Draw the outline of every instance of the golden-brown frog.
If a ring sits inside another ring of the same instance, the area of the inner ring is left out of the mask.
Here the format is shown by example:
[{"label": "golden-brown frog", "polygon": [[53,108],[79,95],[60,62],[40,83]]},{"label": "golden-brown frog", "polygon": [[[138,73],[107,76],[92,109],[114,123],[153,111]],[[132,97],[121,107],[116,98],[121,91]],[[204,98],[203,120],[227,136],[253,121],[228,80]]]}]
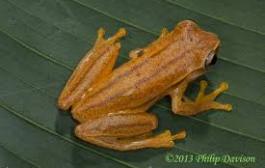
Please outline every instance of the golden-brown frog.
[{"label": "golden-brown frog", "polygon": [[184,96],[188,83],[205,73],[207,67],[215,62],[216,58],[216,53],[220,42],[218,38],[215,34],[204,31],[200,28],[192,21],[186,20],[181,22],[175,27],[173,31],[169,32],[164,28],[159,38],[144,48],[131,51],[129,55],[131,60],[113,70],[121,45],[119,41],[126,33],[125,29],[121,28],[115,35],[107,39],[103,39],[105,31],[102,28],[98,30],[98,37],[93,47],[85,56],[78,65],[68,81],[59,98],[58,103],[59,108],[66,110],[70,108],[73,116],[80,124],[76,127],[75,132],[76,136],[88,142],[101,146],[117,150],[133,150],[143,148],[150,148],[173,147],[175,139],[183,139],[186,135],[185,130],[172,135],[169,129],[158,135],[152,135],[151,133],[157,126],[157,117],[153,114],[146,112],[156,101],[167,95],[171,96],[172,100],[172,111],[176,114],[188,116],[197,114],[210,109],[218,109],[230,111],[233,107],[229,104],[222,104],[215,101],[215,98],[222,92],[228,89],[228,84],[224,82],[215,90],[211,93],[207,94],[204,92],[207,85],[206,81],[200,81],[200,90],[196,99],[193,101]]}]

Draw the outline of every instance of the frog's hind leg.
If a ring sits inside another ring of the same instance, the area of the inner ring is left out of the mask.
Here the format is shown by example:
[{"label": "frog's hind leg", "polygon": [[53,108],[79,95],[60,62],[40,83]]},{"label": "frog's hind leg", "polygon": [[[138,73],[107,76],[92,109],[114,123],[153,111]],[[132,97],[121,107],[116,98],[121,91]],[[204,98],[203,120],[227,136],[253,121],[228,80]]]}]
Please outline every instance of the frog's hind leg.
[{"label": "frog's hind leg", "polygon": [[174,146],[174,140],[179,139],[185,138],[185,131],[182,131],[174,135],[168,130],[160,134],[153,136],[151,131],[157,127],[157,119],[155,115],[144,112],[139,113],[129,114],[108,115],[83,123],[76,127],[75,132],[76,136],[90,143],[100,146],[113,149],[122,151],[133,150],[144,148],[168,148]]},{"label": "frog's hind leg", "polygon": [[126,32],[124,28],[119,29],[117,33],[113,36],[107,39],[104,38],[105,31],[102,27],[98,31],[98,36],[96,41],[94,45],[91,50],[87,52],[87,53],[82,59],[75,69],[65,86],[59,97],[58,101],[58,105],[61,109],[66,110],[70,108],[74,104],[79,101],[79,100],[84,93],[86,91],[94,85],[94,86],[99,82],[106,78],[111,72],[115,63],[121,47],[119,40],[121,37],[125,36]]},{"label": "frog's hind leg", "polygon": [[184,96],[184,93],[187,87],[188,83],[184,81],[183,83],[179,84],[179,86],[175,89],[170,92],[170,95],[172,99],[172,109],[174,113],[187,116],[193,115],[212,109],[218,109],[227,111],[231,111],[232,109],[232,105],[230,104],[223,104],[215,101],[216,97],[220,94],[228,89],[228,85],[226,82],[222,82],[219,87],[212,92],[213,93],[205,94],[205,90],[207,86],[207,82],[203,80],[200,83],[200,89],[195,101],[193,101]]}]

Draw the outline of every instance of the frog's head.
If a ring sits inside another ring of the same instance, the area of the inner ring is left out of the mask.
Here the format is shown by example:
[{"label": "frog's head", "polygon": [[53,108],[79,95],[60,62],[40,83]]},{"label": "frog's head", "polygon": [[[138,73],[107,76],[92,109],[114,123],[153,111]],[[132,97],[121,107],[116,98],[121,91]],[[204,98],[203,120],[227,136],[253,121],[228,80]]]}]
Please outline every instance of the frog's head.
[{"label": "frog's head", "polygon": [[213,39],[210,40],[212,41],[207,41],[205,42],[209,44],[209,46],[208,50],[204,56],[203,54],[203,58],[205,67],[207,67],[213,65],[217,62],[217,55],[220,43],[220,41],[216,35],[212,33],[206,32],[209,34],[211,34]]},{"label": "frog's head", "polygon": [[217,59],[217,54],[220,43],[220,41],[216,34],[202,30],[194,21],[188,20],[184,20],[177,25],[175,29],[176,31],[181,30],[181,36],[183,42],[184,40],[184,47],[188,47],[190,48],[186,50],[191,50],[193,54],[191,54],[192,58],[189,59],[192,60],[196,63],[196,65],[203,69],[207,67],[216,63]]}]

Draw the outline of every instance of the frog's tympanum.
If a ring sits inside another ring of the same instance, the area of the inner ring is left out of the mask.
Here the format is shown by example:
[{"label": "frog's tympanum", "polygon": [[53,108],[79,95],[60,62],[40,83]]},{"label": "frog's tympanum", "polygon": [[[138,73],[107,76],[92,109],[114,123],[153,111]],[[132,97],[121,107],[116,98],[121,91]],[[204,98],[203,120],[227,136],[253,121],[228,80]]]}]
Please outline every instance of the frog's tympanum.
[{"label": "frog's tympanum", "polygon": [[83,140],[96,145],[121,151],[132,150],[143,148],[168,148],[174,146],[174,140],[185,138],[186,134],[184,130],[173,134],[168,130],[153,136],[152,131],[157,128],[158,122],[157,116],[146,111],[157,101],[163,97],[169,95],[172,99],[172,111],[176,114],[186,116],[195,115],[210,109],[215,109],[231,111],[232,107],[230,104],[222,104],[214,100],[219,94],[228,89],[228,84],[224,82],[215,90],[209,94],[205,94],[205,90],[207,86],[207,81],[200,81],[200,89],[195,101],[185,97],[184,93],[189,83],[206,72],[207,67],[215,63],[216,59],[216,54],[220,41],[215,34],[202,30],[197,24],[189,20],[181,21],[170,33],[166,28],[163,29],[159,38],[150,44],[143,48],[132,50],[129,54],[130,60],[114,70],[113,68],[121,47],[120,39],[127,34],[124,28],[119,29],[117,33],[108,39],[104,38],[105,30],[101,28],[98,31],[98,36],[92,49],[83,58],[74,71],[60,95],[58,102],[59,108],[64,110],[71,109],[72,116],[80,123],[75,129],[75,135]]}]

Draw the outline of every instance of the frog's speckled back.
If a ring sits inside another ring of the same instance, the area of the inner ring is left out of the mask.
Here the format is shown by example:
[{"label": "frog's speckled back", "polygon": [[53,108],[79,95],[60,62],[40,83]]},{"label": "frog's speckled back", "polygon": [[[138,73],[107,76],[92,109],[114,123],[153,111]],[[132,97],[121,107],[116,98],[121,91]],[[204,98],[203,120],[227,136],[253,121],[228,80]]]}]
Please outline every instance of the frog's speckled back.
[{"label": "frog's speckled back", "polygon": [[140,56],[129,61],[113,71],[109,77],[109,78],[99,85],[91,96],[81,100],[74,108],[73,111],[87,111],[91,110],[102,111],[114,111],[137,107],[165,93],[168,88],[184,79],[186,76],[199,69],[204,69],[206,57],[218,47],[220,41],[215,34],[203,31],[193,21],[186,20],[178,24],[172,32],[165,32],[154,42],[145,48],[143,50]]}]

